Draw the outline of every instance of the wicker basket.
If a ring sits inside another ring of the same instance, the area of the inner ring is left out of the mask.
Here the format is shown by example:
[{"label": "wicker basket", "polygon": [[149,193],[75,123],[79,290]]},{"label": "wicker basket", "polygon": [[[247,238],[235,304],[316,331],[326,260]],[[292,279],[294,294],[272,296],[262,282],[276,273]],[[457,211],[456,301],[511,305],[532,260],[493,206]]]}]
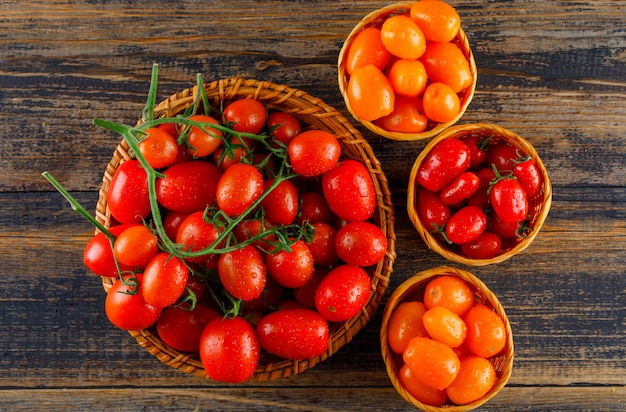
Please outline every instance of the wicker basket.
[{"label": "wicker basket", "polygon": [[[380,335],[382,356],[385,363],[388,375],[398,393],[409,403],[427,412],[454,411],[454,412],[467,411],[477,408],[495,396],[508,382],[512,372],[514,355],[514,346],[511,326],[504,309],[497,298],[480,279],[471,273],[463,270],[451,267],[436,267],[416,274],[401,284],[391,295],[384,310]],[[494,367],[496,374],[496,380],[492,388],[484,397],[469,404],[463,405],[445,404],[440,407],[436,407],[424,404],[413,397],[401,384],[398,377],[398,372],[401,366],[397,363],[393,353],[389,347],[387,337],[388,331],[387,326],[392,313],[400,304],[409,298],[413,299],[423,293],[430,280],[443,275],[453,275],[463,280],[475,290],[476,301],[484,304],[495,311],[503,319],[506,333],[506,343],[504,348],[500,353],[489,359]]]},{"label": "wicker basket", "polygon": [[436,123],[430,122],[426,130],[420,133],[405,133],[388,131],[378,126],[373,122],[362,120],[356,115],[350,105],[346,90],[349,78],[346,72],[346,64],[345,59],[353,39],[366,27],[381,27],[384,21],[390,16],[408,13],[414,2],[401,2],[388,5],[369,14],[365,17],[355,26],[346,39],[340,51],[338,59],[338,82],[340,91],[343,96],[347,108],[354,118],[373,132],[389,139],[402,141],[426,139],[435,136],[458,121],[463,115],[472,100],[475,91],[477,80],[477,69],[475,60],[471,50],[469,41],[464,31],[460,29],[456,37],[452,42],[459,47],[468,61],[473,78],[472,85],[459,94],[460,110],[457,116],[449,122],[443,123]]},{"label": "wicker basket", "polygon": [[[432,140],[424,149],[417,158],[410,173],[407,195],[407,209],[410,219],[428,247],[442,256],[449,260],[472,266],[481,266],[504,261],[521,252],[529,246],[540,231],[549,212],[552,201],[552,186],[546,168],[532,145],[523,138],[512,132],[496,125],[484,123],[453,126]],[[531,156],[536,163],[543,178],[543,186],[539,193],[533,198],[529,199],[529,212],[532,216],[529,226],[532,230],[527,236],[521,239],[514,244],[503,249],[501,253],[490,259],[474,259],[468,258],[451,249],[448,245],[437,240],[422,224],[416,210],[416,178],[417,172],[422,162],[433,147],[440,141],[450,138],[459,138],[471,135],[476,135],[482,138],[492,137],[488,144],[493,145],[500,141],[506,141],[527,155]]]},{"label": "wicker basket", "polygon": [[[293,361],[266,355],[262,357],[251,381],[267,381],[300,373],[331,356],[351,340],[356,333],[371,319],[387,289],[396,255],[393,205],[386,177],[369,144],[344,116],[318,98],[313,97],[302,91],[282,85],[250,79],[232,78],[212,82],[204,86],[210,103],[215,107],[237,99],[250,98],[259,100],[270,108],[290,113],[300,120],[304,127],[323,130],[333,134],[338,138],[342,149],[342,158],[357,159],[364,163],[373,179],[377,195],[377,206],[373,219],[386,235],[388,242],[388,248],[384,258],[376,265],[367,269],[371,278],[371,298],[360,313],[347,321],[330,325],[330,341],[328,350],[320,356],[308,359]],[[129,332],[143,348],[169,366],[202,378],[208,377],[197,355],[178,352],[164,344],[153,329]],[[113,220],[106,203],[106,195],[111,178],[120,164],[131,158],[128,145],[122,139],[105,171],[96,210],[96,219],[109,228]],[[194,103],[198,86],[181,91],[162,102],[155,109],[155,118],[173,117]],[[103,285],[106,291],[111,287],[115,279],[103,278]]]}]

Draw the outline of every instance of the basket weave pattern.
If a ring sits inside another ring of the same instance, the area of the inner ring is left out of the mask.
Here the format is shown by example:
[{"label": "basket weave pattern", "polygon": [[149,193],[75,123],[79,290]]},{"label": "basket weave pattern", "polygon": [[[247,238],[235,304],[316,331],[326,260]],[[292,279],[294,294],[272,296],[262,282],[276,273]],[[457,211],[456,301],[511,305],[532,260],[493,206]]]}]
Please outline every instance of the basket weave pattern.
[{"label": "basket weave pattern", "polygon": [[[299,119],[304,128],[325,130],[337,137],[342,149],[342,159],[355,159],[361,161],[371,173],[377,196],[377,206],[373,219],[387,237],[388,248],[384,258],[375,266],[366,269],[371,277],[371,297],[361,312],[348,321],[330,324],[330,341],[328,350],[320,356],[308,359],[293,361],[267,355],[262,357],[251,381],[266,381],[301,373],[329,357],[346,344],[351,341],[355,334],[369,322],[387,289],[396,255],[395,248],[394,216],[392,200],[386,177],[369,144],[344,116],[321,100],[299,90],[287,86],[251,79],[232,78],[215,81],[204,85],[209,102],[214,107],[219,108],[234,100],[249,98],[255,99],[266,105],[269,110],[275,109],[289,113]],[[208,378],[197,355],[181,353],[165,345],[152,329],[129,332],[143,348],[164,363],[183,372],[203,378]],[[106,202],[106,195],[112,177],[119,165],[131,158],[128,145],[122,140],[118,145],[105,171],[96,208],[96,219],[108,228],[114,223]],[[155,118],[173,117],[190,107],[196,99],[197,86],[173,95],[155,107]],[[107,292],[111,287],[115,278],[103,278],[103,287]]]}]

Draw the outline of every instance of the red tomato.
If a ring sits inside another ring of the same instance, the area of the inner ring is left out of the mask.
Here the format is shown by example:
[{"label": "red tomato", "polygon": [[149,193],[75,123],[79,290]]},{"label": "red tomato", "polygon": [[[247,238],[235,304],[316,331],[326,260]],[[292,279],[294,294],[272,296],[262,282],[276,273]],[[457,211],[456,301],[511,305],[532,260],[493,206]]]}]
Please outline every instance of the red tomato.
[{"label": "red tomato", "polygon": [[[141,275],[137,275],[137,285],[133,286],[123,284],[121,279],[118,278],[107,294],[105,301],[105,312],[110,322],[115,326],[124,330],[141,330],[149,327],[156,322],[161,314],[162,310],[151,305],[146,302],[142,293],[142,279]],[[128,276],[124,278],[128,281]]]},{"label": "red tomato", "polygon": [[[204,220],[204,212],[194,212],[186,217],[181,223],[176,238],[176,243],[182,246],[182,250],[189,252],[195,252],[207,248],[217,240],[220,234],[218,228],[212,223]],[[198,256],[196,257],[185,258],[186,261],[197,263],[203,262],[207,260],[208,256]]]},{"label": "red tomato", "polygon": [[461,250],[464,255],[470,258],[479,259],[489,259],[494,257],[500,253],[502,249],[502,241],[500,237],[494,233],[485,231],[477,238],[461,245]]},{"label": "red tomato", "polygon": [[301,133],[292,139],[288,147],[288,153],[291,164],[295,172],[303,176],[308,177],[318,176],[331,169],[338,163],[341,152],[341,147],[336,137],[328,132],[318,130],[310,130]]},{"label": "red tomato", "polygon": [[390,59],[391,55],[387,49],[383,45],[381,38],[381,32],[379,28],[373,27],[367,27],[357,34],[352,41],[345,58],[345,67],[346,73],[350,76],[358,68],[371,64],[381,70],[383,70]]},{"label": "red tomato", "polygon": [[488,393],[494,385],[496,378],[496,373],[494,367],[487,359],[476,356],[469,356],[461,360],[460,371],[453,383],[445,390],[451,401],[459,405],[467,404],[480,399]]},{"label": "red tomato", "polygon": [[339,258],[335,246],[337,234],[337,230],[329,224],[321,222],[311,224],[313,225],[315,232],[311,240],[306,243],[313,257],[315,265],[328,267],[337,262]]},{"label": "red tomato", "polygon": [[357,314],[366,304],[370,296],[371,281],[368,275],[361,267],[347,264],[332,269],[321,282],[317,289],[315,298],[317,311],[330,322],[338,322],[348,320]]},{"label": "red tomato", "polygon": [[347,263],[358,266],[369,266],[377,263],[384,257],[387,250],[387,239],[380,227],[368,222],[350,222],[339,230],[336,236],[335,247],[338,257]]},{"label": "red tomato", "polygon": [[315,293],[319,284],[329,271],[329,269],[320,267],[315,267],[313,276],[306,284],[300,287],[293,290],[293,295],[295,300],[302,305],[308,308],[312,309],[316,309],[315,304]]},{"label": "red tomato", "polygon": [[329,327],[327,321],[318,313],[313,310],[304,308],[283,309],[271,313],[262,318],[256,329],[257,336],[262,347],[269,352],[283,358],[295,360],[306,359],[322,355],[328,349],[329,341]]},{"label": "red tomato", "polygon": [[331,210],[340,218],[349,221],[364,221],[368,219],[373,215],[376,205],[376,193],[372,178],[364,164],[352,159],[339,162],[334,168],[326,172],[322,177],[322,182],[323,192]]},{"label": "red tomato", "polygon": [[410,16],[422,30],[426,39],[431,41],[440,42],[449,42],[455,38],[460,28],[460,17],[457,11],[450,5],[443,1],[418,1],[411,6],[410,12]]},{"label": "red tomato", "polygon": [[417,378],[408,366],[404,364],[398,373],[398,378],[402,386],[415,398],[424,404],[437,407],[443,405],[447,398],[446,390],[440,390],[427,385]]},{"label": "red tomato", "polygon": [[210,320],[220,317],[220,313],[216,310],[197,303],[193,310],[185,309],[175,306],[171,306],[164,309],[156,324],[157,333],[164,343],[176,350],[183,352],[198,353],[200,346],[200,338],[205,327]]},{"label": "red tomato", "polygon": [[297,288],[307,283],[313,275],[314,269],[314,259],[308,247],[304,241],[300,239],[294,242],[291,246],[291,251],[283,250],[274,253],[270,252],[266,257],[266,263],[268,272],[280,285],[290,288]]},{"label": "red tomato", "polygon": [[268,123],[268,127],[273,138],[286,146],[288,146],[292,139],[301,132],[301,126],[299,120],[291,114],[284,112],[274,112],[269,114],[267,122]]},{"label": "red tomato", "polygon": [[415,337],[409,341],[407,348],[403,353],[403,359],[405,363],[415,376],[422,382],[439,390],[443,390],[449,386],[454,380],[458,374],[460,369],[460,361],[454,351],[448,346],[438,341],[425,337]]},{"label": "red tomato", "polygon": [[486,159],[487,149],[487,144],[491,138],[484,138],[477,135],[472,134],[458,138],[467,146],[470,151],[470,168],[476,168],[482,165]]},{"label": "red tomato", "polygon": [[423,187],[417,187],[416,208],[420,221],[427,231],[435,231],[440,229],[447,223],[451,216],[451,212],[450,207],[441,201],[440,196],[436,193],[428,190]]},{"label": "red tomato", "polygon": [[174,304],[182,295],[185,289],[188,279],[189,270],[183,261],[177,257],[171,256],[166,252],[160,252],[149,262],[144,271],[143,278],[141,285],[141,290],[146,303],[158,308],[162,308]]},{"label": "red tomato", "polygon": [[381,28],[381,39],[384,46],[392,55],[405,59],[417,59],[421,57],[425,50],[426,46],[426,40],[422,31],[418,25],[407,15],[394,15],[385,20]]},{"label": "red tomato", "polygon": [[422,101],[419,97],[412,98],[401,96],[396,96],[394,108],[392,112],[388,115],[380,118],[375,121],[376,125],[388,131],[392,131],[406,133],[420,133],[426,129],[428,122],[428,117],[424,114]]},{"label": "red tomato", "polygon": [[224,122],[236,131],[258,134],[265,125],[267,117],[267,114],[265,106],[257,100],[251,99],[241,99],[229,103],[224,110]]},{"label": "red tomato", "polygon": [[465,345],[473,354],[481,357],[488,358],[497,354],[503,349],[506,343],[506,333],[504,323],[502,319],[496,312],[485,305],[477,302],[467,313],[463,318],[468,329],[466,338]]},{"label": "red tomato", "polygon": [[536,163],[530,157],[514,165],[513,170],[513,174],[517,179],[521,187],[526,193],[528,199],[532,199],[534,197],[540,192],[543,181],[540,171]]},{"label": "red tomato", "polygon": [[311,191],[302,193],[299,197],[300,207],[298,214],[294,223],[301,224],[307,220],[311,224],[320,222],[327,223],[332,223],[335,217],[322,193]]},{"label": "red tomato", "polygon": [[161,128],[150,128],[145,131],[146,136],[138,145],[139,151],[150,166],[154,169],[162,168],[170,165],[175,161],[178,156],[179,147],[174,137]]},{"label": "red tomato", "polygon": [[[119,274],[116,267],[113,252],[108,238],[102,233],[97,233],[88,242],[84,250],[83,257],[83,261],[86,267],[94,273],[103,277],[117,277]],[[128,228],[134,226],[139,226],[139,224],[125,224],[123,225],[114,226],[108,229],[113,235],[117,236]],[[119,268],[123,271],[131,271],[133,267],[121,264]]]},{"label": "red tomato", "polygon": [[399,354],[403,353],[411,339],[418,336],[428,337],[428,333],[424,327],[423,316],[427,309],[425,305],[421,302],[415,301],[405,301],[400,304],[392,313],[387,324],[388,334],[387,336],[389,345],[392,351]]},{"label": "red tomato", "polygon": [[241,383],[251,378],[258,364],[260,356],[260,345],[253,327],[248,321],[241,317],[230,318],[219,317],[210,321],[206,326],[200,338],[200,359],[209,378],[218,381],[230,383]]},{"label": "red tomato", "polygon": [[[272,224],[266,219],[251,218],[253,219],[244,219],[233,229],[233,233],[238,242],[241,243],[253,238],[260,236],[262,232],[264,232],[272,228]],[[259,238],[251,244],[261,250],[266,250],[270,247],[268,242],[274,241],[276,238],[275,234],[269,234],[263,238]]]},{"label": "red tomato", "polygon": [[212,153],[221,145],[223,133],[215,128],[210,127],[211,124],[218,125],[218,121],[212,117],[204,115],[193,115],[188,119],[199,122],[206,123],[207,125],[203,127],[192,126],[187,137],[187,143],[189,147],[189,152],[195,157],[205,157]]},{"label": "red tomato", "polygon": [[149,215],[151,211],[148,189],[148,177],[146,172],[141,165],[138,160],[129,160],[119,165],[109,183],[107,194],[107,204],[113,217],[120,223],[139,223]]},{"label": "red tomato", "polygon": [[458,96],[455,91],[446,84],[438,82],[428,84],[422,96],[422,101],[424,112],[428,118],[436,122],[444,123],[452,121],[459,113],[460,109],[460,101]]},{"label": "red tomato", "polygon": [[418,184],[433,192],[439,191],[462,173],[468,169],[470,160],[470,152],[466,145],[456,138],[448,138],[437,143],[426,156],[423,160],[418,170],[416,179]]},{"label": "red tomato", "polygon": [[392,113],[394,107],[395,95],[390,82],[380,69],[370,64],[356,69],[350,77],[346,91],[351,109],[357,117],[365,121],[372,121]]},{"label": "red tomato", "polygon": [[518,236],[518,231],[520,228],[520,222],[506,222],[501,219],[496,213],[491,213],[488,219],[488,229],[492,232],[497,235],[502,239],[511,238]]},{"label": "red tomato", "polygon": [[515,147],[504,141],[500,141],[494,145],[489,147],[485,162],[488,167],[492,167],[493,164],[499,172],[512,171],[515,162],[519,157],[518,151]]},{"label": "red tomato", "polygon": [[176,212],[172,211],[167,213],[163,219],[163,225],[165,233],[170,240],[175,241],[178,230],[182,222],[188,215],[188,213]]},{"label": "red tomato", "polygon": [[242,163],[238,163],[228,168],[221,177],[217,185],[217,203],[220,209],[229,216],[237,216],[245,212],[263,193],[264,183],[262,174],[252,165]]},{"label": "red tomato", "polygon": [[202,161],[189,161],[176,164],[163,172],[164,177],[157,179],[156,186],[157,198],[159,203],[166,208],[172,211],[187,213],[198,211],[203,211],[206,207],[214,204],[216,200],[216,190],[218,181],[223,173],[220,170],[215,164]]},{"label": "red tomato", "polygon": [[519,222],[525,219],[528,213],[528,202],[526,194],[517,180],[509,179],[505,179],[499,181],[491,188],[490,199],[492,205],[495,213],[503,220],[510,223],[515,222]]},{"label": "red tomato", "polygon": [[478,170],[476,173],[480,181],[479,186],[475,193],[468,198],[468,204],[471,205],[477,206],[483,209],[487,209],[490,205],[489,193],[492,181],[496,180],[496,175],[492,168],[490,167]]},{"label": "red tomato", "polygon": [[448,42],[431,42],[426,45],[426,49],[420,59],[424,66],[431,82],[438,82],[447,84],[456,94],[471,86],[473,78],[468,61],[461,50],[454,43]]},{"label": "red tomato", "polygon": [[442,202],[448,205],[454,205],[470,197],[478,190],[480,183],[480,179],[474,172],[468,171],[460,175],[442,189],[440,193],[440,198]]},{"label": "red tomato", "polygon": [[487,218],[483,210],[476,206],[469,205],[462,208],[455,212],[446,225],[445,230],[446,235],[451,242],[455,244],[461,244],[469,242],[477,238],[486,230],[487,224]]},{"label": "red tomato", "polygon": [[150,260],[155,256],[158,251],[157,238],[150,229],[142,225],[139,225],[130,227],[122,232],[117,238],[114,244],[114,254],[120,263],[132,267],[137,267],[141,268],[145,267]]},{"label": "red tomato", "polygon": [[[288,225],[294,222],[297,215],[299,204],[297,190],[291,181],[285,180],[276,187],[262,200],[261,205],[265,210],[265,215],[273,224],[280,225]],[[274,182],[274,178],[265,181],[264,189],[266,192]]]},{"label": "red tomato", "polygon": [[225,289],[236,299],[251,300],[259,297],[263,291],[266,283],[267,270],[262,254],[253,246],[249,245],[236,250],[220,255],[218,263],[218,274],[221,282]]}]

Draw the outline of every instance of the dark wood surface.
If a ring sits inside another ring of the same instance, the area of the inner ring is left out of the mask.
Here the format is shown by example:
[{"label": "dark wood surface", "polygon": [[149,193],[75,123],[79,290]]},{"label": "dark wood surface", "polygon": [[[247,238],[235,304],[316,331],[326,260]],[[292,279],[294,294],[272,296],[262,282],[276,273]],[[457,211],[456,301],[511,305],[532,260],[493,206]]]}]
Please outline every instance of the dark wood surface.
[{"label": "dark wood surface", "polygon": [[[242,76],[288,84],[322,98],[348,116],[338,89],[336,61],[343,40],[362,16],[388,3],[375,1],[80,1],[0,1],[0,325],[0,410],[246,410],[369,411],[414,409],[395,393],[384,370],[378,340],[382,308],[362,331],[333,357],[300,375],[264,383],[229,385],[203,380],[168,367],[146,352],[126,333],[111,326],[103,313],[104,292],[99,280],[82,266],[82,250],[93,230],[39,174],[47,169],[90,209],[94,210],[103,171],[119,138],[92,125],[95,117],[133,124],[145,103],[152,63],[161,64],[159,100],[194,84],[197,72],[207,79]],[[514,131],[534,144],[549,171],[554,189],[554,204],[543,229],[528,250],[502,264],[470,269],[498,295],[509,316],[515,338],[515,362],[510,384],[481,409],[499,411],[626,410],[626,83],[626,4],[621,0],[555,1],[521,0],[450,0],[460,13],[479,67],[477,92],[461,123],[491,122]],[[373,147],[388,176],[396,207],[397,257],[390,290],[417,271],[449,263],[428,250],[407,218],[405,197],[409,169],[426,142],[395,142],[378,137],[359,126]]]}]

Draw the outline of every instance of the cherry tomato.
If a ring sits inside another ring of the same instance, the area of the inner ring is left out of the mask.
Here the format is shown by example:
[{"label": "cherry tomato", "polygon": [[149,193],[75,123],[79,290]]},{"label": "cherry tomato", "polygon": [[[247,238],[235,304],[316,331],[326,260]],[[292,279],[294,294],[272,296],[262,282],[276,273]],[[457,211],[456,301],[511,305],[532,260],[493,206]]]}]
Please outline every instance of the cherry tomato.
[{"label": "cherry tomato", "polygon": [[447,223],[451,216],[451,211],[449,206],[442,202],[440,196],[436,193],[428,190],[422,187],[418,187],[416,201],[418,217],[425,228],[429,232],[438,230],[444,226]]},{"label": "cherry tomato", "polygon": [[496,213],[491,213],[488,219],[488,230],[499,236],[501,239],[512,238],[517,236],[520,228],[520,222],[506,222],[501,219]]},{"label": "cherry tomato", "polygon": [[447,398],[446,391],[437,389],[425,384],[419,379],[415,375],[407,365],[403,364],[398,373],[398,378],[402,386],[416,399],[424,404],[437,407],[443,405]]},{"label": "cherry tomato", "polygon": [[181,259],[170,255],[166,252],[160,252],[149,262],[144,271],[141,289],[143,295],[146,303],[158,308],[162,308],[174,304],[182,295],[185,289],[187,283],[189,271],[187,267]]},{"label": "cherry tomato", "polygon": [[496,375],[493,365],[487,360],[481,357],[475,356],[469,356],[461,360],[461,364],[459,373],[454,381],[446,390],[446,392],[451,401],[459,405],[467,404],[480,399],[488,393],[495,383]]},{"label": "cherry tomato", "polygon": [[394,91],[397,95],[412,97],[416,97],[423,93],[426,87],[428,78],[424,67],[420,60],[397,59],[390,67],[387,75]]},{"label": "cherry tomato", "polygon": [[369,276],[361,267],[347,264],[332,269],[321,282],[317,289],[315,298],[317,311],[330,322],[338,322],[348,320],[357,314],[366,304],[370,296],[370,288],[371,282]]},{"label": "cherry tomato", "polygon": [[240,99],[230,103],[225,107],[223,115],[225,123],[230,126],[234,131],[245,132],[254,134],[258,134],[265,125],[267,118],[267,114],[265,106],[257,100],[253,99]]},{"label": "cherry tomato", "polygon": [[339,258],[335,246],[337,234],[337,230],[329,224],[321,222],[311,224],[315,230],[315,232],[310,242],[306,242],[313,257],[315,265],[329,267],[340,259]]},{"label": "cherry tomato", "polygon": [[503,220],[510,223],[515,222],[519,222],[525,219],[528,213],[528,202],[526,194],[517,180],[505,178],[499,181],[491,188],[490,201],[495,213]]},{"label": "cherry tomato", "polygon": [[392,112],[394,107],[395,95],[392,87],[388,79],[381,70],[372,65],[366,65],[355,70],[349,79],[346,93],[347,93],[349,103],[352,110],[359,118],[365,121],[372,121],[384,116],[388,115]]},{"label": "cherry tomato", "polygon": [[[211,222],[205,221],[204,216],[204,212],[195,212],[190,214],[181,222],[176,238],[176,243],[182,246],[183,251],[194,252],[207,248],[217,240],[220,234],[218,228]],[[185,258],[186,261],[197,263],[204,262],[209,257],[205,256],[197,256],[193,257]]]},{"label": "cherry tomato", "polygon": [[295,220],[296,224],[301,224],[306,221],[313,224],[319,222],[328,223],[332,223],[334,219],[334,215],[322,193],[313,191],[303,193],[299,196],[300,206],[298,214]]},{"label": "cherry tomato", "polygon": [[504,322],[500,316],[494,311],[482,303],[476,303],[467,313],[463,318],[467,327],[467,335],[464,344],[474,355],[488,358],[497,354],[503,349],[506,343],[506,334]]},{"label": "cherry tomato", "polygon": [[513,166],[513,173],[522,188],[526,193],[528,199],[532,199],[540,192],[543,181],[541,174],[537,165],[530,157]]},{"label": "cherry tomato", "polygon": [[417,59],[421,57],[426,48],[426,40],[422,31],[418,25],[407,15],[394,15],[385,20],[381,28],[381,38],[383,46],[393,55],[405,59]]},{"label": "cherry tomato", "polygon": [[381,70],[383,70],[389,61],[391,56],[390,52],[385,48],[382,42],[380,29],[375,27],[367,27],[357,34],[352,41],[348,50],[345,60],[346,62],[345,67],[346,73],[350,76],[358,68],[371,64]]},{"label": "cherry tomato", "polygon": [[446,225],[445,230],[446,235],[451,242],[455,244],[461,244],[469,242],[475,239],[486,230],[487,224],[487,218],[483,210],[476,206],[469,205],[462,208],[454,213]]},{"label": "cherry tomato", "polygon": [[176,123],[172,122],[168,122],[170,123],[163,123],[156,126],[159,130],[160,129],[169,134],[176,139],[179,137],[179,127]]},{"label": "cherry tomato", "polygon": [[273,112],[268,115],[267,123],[273,138],[286,146],[288,146],[292,139],[301,132],[301,126],[299,120],[291,114],[284,112]]},{"label": "cherry tomato", "polygon": [[478,237],[472,241],[465,243],[461,245],[461,250],[464,255],[470,258],[481,259],[489,259],[494,257],[499,254],[502,249],[502,239],[497,235],[491,232],[485,231]]},{"label": "cherry tomato", "polygon": [[438,341],[425,337],[415,337],[409,341],[407,348],[403,353],[403,359],[406,365],[419,380],[424,383],[439,390],[443,390],[449,386],[454,380],[458,374],[460,369],[460,361],[454,351],[446,345]]},{"label": "cherry tomato", "polygon": [[443,343],[452,348],[460,346],[464,341],[467,332],[467,328],[462,318],[458,315],[450,310],[442,306],[436,306],[429,309],[424,313],[423,318],[424,326],[431,338]]},{"label": "cherry tomato", "polygon": [[392,351],[399,354],[403,353],[411,339],[418,336],[428,337],[428,333],[424,327],[423,316],[427,309],[425,305],[421,302],[415,301],[405,301],[398,305],[391,315],[387,324],[387,337],[389,346]]},{"label": "cherry tomato", "polygon": [[165,233],[170,240],[175,241],[178,230],[182,221],[189,215],[186,213],[172,211],[167,213],[163,219],[163,225]]},{"label": "cherry tomato", "polygon": [[428,118],[436,122],[445,123],[453,120],[458,114],[460,110],[460,101],[458,96],[455,91],[446,84],[438,82],[428,84],[424,92],[422,101],[424,109],[424,112]]},{"label": "cherry tomato", "polygon": [[[148,328],[155,323],[161,314],[162,309],[152,306],[146,302],[142,293],[142,275],[136,275],[137,284],[133,285],[126,285],[118,278],[108,292],[105,301],[105,312],[110,322],[115,326],[124,330],[140,330]],[[127,276],[124,278],[128,281],[130,278]]]},{"label": "cherry tomato", "polygon": [[459,140],[455,138],[449,138],[438,142],[426,156],[420,166],[418,170],[416,179],[418,184],[433,192],[438,192],[469,167],[470,157],[469,148]]},{"label": "cherry tomato", "polygon": [[308,177],[318,176],[333,168],[337,163],[341,154],[341,147],[336,137],[328,132],[317,130],[310,130],[301,133],[292,139],[288,147],[288,153],[291,164],[295,172],[303,176]]},{"label": "cherry tomato", "polygon": [[[253,218],[251,219],[244,219],[233,229],[233,233],[239,243],[249,240],[258,236],[263,232],[268,230],[274,225],[266,219]],[[276,235],[271,233],[264,237],[256,240],[251,244],[261,250],[267,250],[269,243],[276,239]]]},{"label": "cherry tomato", "polygon": [[461,50],[454,43],[448,42],[431,42],[426,45],[426,49],[420,59],[424,66],[428,76],[431,82],[439,82],[448,85],[457,94],[472,85],[473,78],[468,61]]},{"label": "cherry tomato", "polygon": [[348,159],[340,162],[332,169],[326,172],[322,177],[322,183],[323,193],[328,203],[330,208],[338,217],[347,221],[364,221],[368,219],[373,215],[376,205],[376,193],[373,181],[366,167],[361,163],[355,160]]},{"label": "cherry tomato", "polygon": [[220,255],[218,262],[218,274],[221,282],[225,289],[236,299],[251,300],[259,297],[263,291],[266,283],[267,269],[262,255],[254,246],[248,245],[230,252]]},{"label": "cherry tomato", "polygon": [[376,125],[388,131],[392,131],[406,133],[419,133],[425,130],[428,124],[428,119],[423,110],[423,104],[421,98],[411,98],[403,96],[396,96],[394,108],[392,112],[388,115],[380,118],[375,121]]},{"label": "cherry tomato", "polygon": [[458,33],[460,26],[460,17],[457,11],[450,5],[443,1],[418,1],[411,6],[410,12],[410,16],[422,30],[426,39],[430,41],[441,42],[448,42],[453,40]]},{"label": "cherry tomato", "polygon": [[491,138],[484,138],[478,135],[471,134],[463,137],[459,138],[470,150],[470,168],[477,168],[483,164],[486,158],[487,150],[487,144]]},{"label": "cherry tomato", "polygon": [[315,293],[319,284],[329,271],[329,269],[317,266],[316,265],[314,272],[313,277],[304,285],[300,287],[293,290],[293,295],[295,300],[299,303],[305,307],[312,309],[316,309],[315,302]]},{"label": "cherry tomato", "polygon": [[448,205],[454,205],[470,197],[478,190],[480,183],[480,179],[474,172],[468,171],[463,173],[456,178],[449,184],[442,189],[440,193],[440,197],[442,202]]},{"label": "cherry tomato", "polygon": [[[262,200],[261,205],[265,210],[265,215],[273,224],[280,225],[289,225],[294,221],[298,213],[299,202],[298,199],[297,189],[291,181],[285,180],[276,187]],[[265,181],[264,189],[266,192],[274,182],[274,178]]]},{"label": "cherry tomato", "polygon": [[181,308],[176,306],[171,306],[164,309],[156,324],[157,333],[164,343],[176,350],[183,352],[198,353],[200,346],[200,338],[205,326],[213,319],[220,317],[220,313],[216,310],[197,303],[193,310]]},{"label": "cherry tomato", "polygon": [[336,235],[335,248],[338,256],[346,263],[359,266],[369,266],[378,263],[385,255],[387,248],[387,239],[380,227],[368,222],[350,222],[339,230]]},{"label": "cherry tomato", "polygon": [[262,174],[254,166],[243,163],[238,163],[225,170],[217,185],[217,204],[221,210],[229,216],[237,216],[241,214],[255,202],[263,193],[264,183]]},{"label": "cherry tomato", "polygon": [[199,211],[203,211],[206,207],[214,204],[216,200],[216,190],[218,181],[223,173],[220,170],[215,164],[196,160],[175,164],[163,172],[164,177],[157,179],[156,186],[157,198],[159,203],[166,208],[172,211],[187,213]]},{"label": "cherry tomato", "polygon": [[179,147],[174,137],[161,128],[150,128],[145,131],[146,136],[138,145],[139,151],[148,163],[153,169],[157,169],[172,165],[178,156]]},{"label": "cherry tomato", "polygon": [[260,345],[253,327],[248,321],[241,317],[230,318],[219,317],[210,321],[206,326],[200,338],[200,359],[208,376],[213,380],[230,383],[241,383],[251,378],[258,364],[260,357]]},{"label": "cherry tomato", "polygon": [[469,197],[468,202],[469,205],[473,205],[479,207],[483,209],[487,209],[490,205],[489,190],[491,186],[491,182],[496,179],[496,175],[492,168],[492,167],[479,169],[476,173],[480,181],[479,186],[475,193]]},{"label": "cherry tomato", "polygon": [[305,359],[322,355],[328,349],[329,341],[329,329],[328,322],[320,314],[313,310],[305,308],[282,309],[271,313],[262,318],[256,330],[260,344],[267,351],[283,358],[294,360]]},{"label": "cherry tomato", "polygon": [[[119,274],[116,267],[113,252],[108,238],[102,233],[96,233],[89,241],[84,249],[83,258],[83,262],[88,269],[97,275],[104,277],[117,277]],[[109,230],[114,236],[117,236],[128,228],[133,226],[137,226],[140,224],[126,224],[110,227]],[[132,271],[132,267],[120,263],[120,269],[123,271]]]},{"label": "cherry tomato", "polygon": [[487,153],[485,162],[488,167],[494,165],[499,172],[512,171],[515,162],[519,157],[517,149],[506,141],[500,141],[494,145],[490,146]]},{"label": "cherry tomato", "polygon": [[151,211],[148,189],[148,177],[146,172],[138,160],[129,160],[121,164],[117,168],[110,181],[107,193],[107,205],[113,217],[120,223],[139,223],[149,215]]},{"label": "cherry tomato", "polygon": [[132,267],[136,266],[141,268],[145,267],[148,263],[158,252],[157,237],[146,227],[142,225],[138,225],[130,227],[122,232],[117,238],[114,244],[114,254],[119,262]]},{"label": "cherry tomato", "polygon": [[211,116],[203,115],[193,115],[188,119],[208,124],[202,127],[192,126],[187,137],[187,143],[189,147],[189,152],[195,157],[205,157],[212,153],[221,145],[223,133],[220,130],[210,127],[210,125],[219,125],[219,122]]},{"label": "cherry tomato", "polygon": [[297,288],[307,283],[313,275],[314,269],[314,261],[313,256],[305,242],[301,238],[291,245],[291,251],[283,250],[276,252],[271,252],[266,257],[266,263],[268,272],[280,285],[290,288]]},{"label": "cherry tomato", "polygon": [[435,278],[428,283],[425,289],[424,296],[424,304],[429,309],[438,306],[444,307],[462,317],[464,316],[475,303],[475,294],[471,287],[463,280],[455,276],[449,275],[444,275]]}]

